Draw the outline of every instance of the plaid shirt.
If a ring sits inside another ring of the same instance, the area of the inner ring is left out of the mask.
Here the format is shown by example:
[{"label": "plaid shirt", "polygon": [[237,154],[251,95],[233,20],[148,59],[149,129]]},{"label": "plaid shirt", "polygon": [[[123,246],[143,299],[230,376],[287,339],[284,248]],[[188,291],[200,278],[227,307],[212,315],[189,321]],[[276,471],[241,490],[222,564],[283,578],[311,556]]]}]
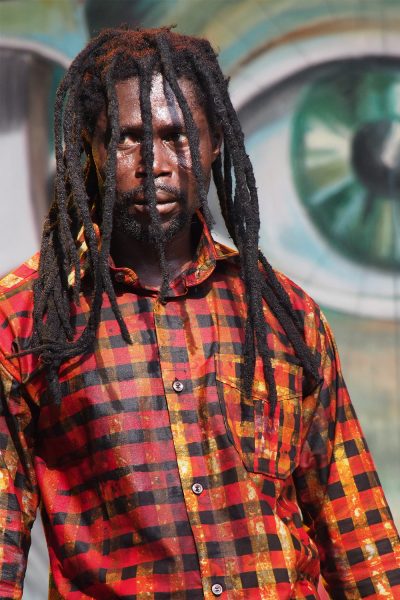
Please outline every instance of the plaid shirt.
[{"label": "plaid shirt", "polygon": [[[192,267],[172,283],[168,301],[161,305],[154,290],[143,289],[134,273],[126,268],[112,269],[119,306],[135,343],[125,344],[107,298],[104,302],[94,353],[67,362],[59,369],[63,401],[57,405],[48,397],[42,369],[34,355],[11,359],[8,355],[26,346],[32,327],[32,285],[37,273],[37,255],[1,282],[0,325],[1,337],[0,494],[0,598],[20,598],[33,519],[40,497],[50,556],[50,598],[75,600],[91,598],[183,599],[316,599],[320,568],[333,598],[400,598],[400,545],[393,522],[344,384],[334,342],[327,324],[313,300],[283,275],[277,274],[304,322],[306,342],[320,360],[321,385],[312,393],[303,393],[302,368],[281,326],[266,304],[264,308],[278,394],[275,415],[269,415],[268,390],[258,356],[251,401],[241,393],[243,334],[246,315],[244,289],[234,251],[214,242],[205,227]],[[84,293],[76,316],[78,328],[83,328],[89,307]]]}]

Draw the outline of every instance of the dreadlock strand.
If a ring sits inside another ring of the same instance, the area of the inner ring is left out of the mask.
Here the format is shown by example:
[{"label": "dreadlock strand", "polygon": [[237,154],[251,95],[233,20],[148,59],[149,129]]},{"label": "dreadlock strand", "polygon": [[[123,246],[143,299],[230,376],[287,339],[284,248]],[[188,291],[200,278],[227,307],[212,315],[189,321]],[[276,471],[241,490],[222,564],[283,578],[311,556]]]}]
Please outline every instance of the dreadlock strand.
[{"label": "dreadlock strand", "polygon": [[[81,124],[80,113],[77,101],[77,93],[83,79],[88,57],[95,54],[96,50],[107,40],[116,36],[115,32],[108,29],[100,38],[89,43],[87,47],[76,57],[60,90],[59,103],[56,112],[58,119],[56,126],[57,134],[61,129],[62,104],[64,91],[70,91],[64,118],[64,138],[66,142],[66,157],[67,167],[58,179],[60,183],[66,176],[71,187],[84,227],[85,239],[88,245],[92,269],[96,269],[98,257],[96,236],[90,216],[88,205],[88,198],[81,177],[79,177],[81,152],[79,150],[80,146]],[[69,238],[71,253],[73,257],[75,275],[74,290],[74,298],[77,303],[80,289],[80,266],[74,240]],[[65,189],[62,185],[58,192],[63,237],[69,233],[67,221],[66,198]],[[64,165],[64,160],[61,159],[62,147],[62,138],[60,134],[58,146],[59,153],[57,157],[59,164]]]},{"label": "dreadlock strand", "polygon": [[[263,285],[263,297],[266,302],[274,307],[276,314],[291,342],[297,354],[304,364],[306,369],[313,377],[318,378],[317,366],[313,355],[305,343],[299,332],[301,324],[297,314],[294,310],[289,298],[283,287],[277,278],[272,268],[260,251],[258,258],[263,266],[268,276],[268,286]],[[243,145],[243,134],[238,120],[229,98],[228,94],[226,94],[227,103],[226,104],[229,117],[229,121],[232,125],[236,139]],[[257,201],[257,194],[254,176],[248,156],[246,154],[244,162],[246,174],[246,180],[250,190],[250,196]],[[263,326],[265,320],[258,308],[256,317],[257,323],[256,332],[260,331],[259,326]],[[263,353],[263,338],[261,337],[258,344],[259,351]],[[225,81],[220,76],[220,82],[221,86],[225,85]],[[276,302],[276,294],[280,300]],[[250,347],[247,341],[245,347]],[[225,177],[228,171],[225,168]],[[225,219],[228,228],[228,221]],[[260,272],[257,278],[260,279]],[[254,202],[257,206],[259,202]],[[263,277],[261,281],[264,285]]]},{"label": "dreadlock strand", "polygon": [[[69,198],[65,192],[65,186],[59,194],[58,211],[58,225],[54,232],[57,231],[60,239],[61,246],[65,251],[65,258],[63,266],[63,271],[59,274],[67,281],[72,269],[75,274],[74,288],[75,288],[74,300],[77,304],[80,287],[80,269],[79,258],[76,246],[75,239],[71,226],[71,217],[69,213],[68,207],[70,203]],[[70,93],[66,107],[66,115],[64,123],[64,137],[66,148],[76,145],[77,134],[76,131],[76,116],[74,110],[74,98]],[[72,184],[74,169],[71,169],[68,163],[68,152],[65,150],[63,158],[65,165],[64,177],[70,186]],[[73,141],[70,145],[68,138],[71,131]],[[68,311],[68,298],[65,310]]]},{"label": "dreadlock strand", "polygon": [[[196,70],[200,73],[214,100],[216,110],[223,128],[226,149],[232,154],[232,161],[235,172],[236,188],[234,206],[238,206],[239,217],[236,227],[232,227],[230,221],[225,219],[228,230],[235,233],[234,240],[238,247],[241,259],[241,271],[246,287],[246,301],[249,308],[250,317],[246,324],[246,329],[244,351],[245,356],[244,373],[245,393],[250,394],[250,384],[254,377],[255,362],[254,345],[255,341],[263,362],[264,376],[269,386],[270,410],[272,415],[278,398],[271,360],[272,356],[268,346],[268,332],[262,308],[262,299],[260,275],[258,268],[258,241],[259,221],[257,193],[253,178],[243,168],[247,161],[243,161],[243,152],[240,152],[237,133],[228,116],[226,105],[225,96],[209,74],[204,71],[203,66],[199,60],[195,58],[194,63]],[[254,211],[254,203],[258,209]]]},{"label": "dreadlock strand", "polygon": [[[128,343],[131,343],[131,338],[117,302],[113,285],[111,280],[108,259],[109,261],[111,237],[113,220],[113,209],[115,201],[116,191],[116,161],[117,147],[120,135],[118,101],[116,94],[113,76],[113,72],[118,56],[112,60],[106,75],[105,80],[108,98],[108,107],[107,116],[111,131],[110,139],[107,150],[107,157],[105,167],[105,173],[102,230],[102,243],[100,255],[99,267],[104,287],[119,325],[123,339]],[[91,313],[91,328],[94,338],[100,317],[100,313],[102,304],[102,289],[99,284]]]},{"label": "dreadlock strand", "polygon": [[[213,76],[209,74],[198,57],[193,56],[193,67],[207,89],[209,97],[213,98],[216,112],[221,123],[224,135],[225,144],[232,157],[232,161],[235,174],[236,187],[235,200],[233,206],[234,212],[238,213],[237,228],[232,228],[226,220],[227,229],[233,231],[239,227],[239,232],[235,233],[234,241],[239,249],[241,260],[244,264],[243,273],[247,290],[252,293],[252,284],[256,271],[257,258],[253,249],[258,247],[258,237],[259,223],[257,218],[258,212],[253,211],[250,200],[250,195],[243,166],[242,152],[237,143],[233,128],[227,116],[224,95],[215,83]],[[235,212],[235,205],[239,207]]]},{"label": "dreadlock strand", "polygon": [[259,260],[265,272],[268,282],[268,283],[273,290],[279,300],[285,308],[285,309],[288,314],[293,320],[299,332],[303,332],[303,325],[300,320],[296,312],[293,308],[292,304],[288,295],[276,275],[272,267],[265,257],[261,251],[259,251]]},{"label": "dreadlock strand", "polygon": [[[92,270],[96,270],[99,257],[97,247],[97,240],[89,210],[89,199],[84,184],[80,175],[81,165],[81,157],[82,153],[80,141],[81,121],[79,108],[76,99],[73,105],[74,114],[73,129],[65,131],[66,146],[65,155],[67,170],[68,181],[71,189],[71,195],[74,200],[76,218],[80,220],[75,225],[76,229],[83,225],[83,233],[88,249],[88,253]],[[80,274],[80,258],[78,254],[76,246],[74,244],[73,265],[75,278],[73,283],[74,295],[74,301],[78,304],[81,281]],[[74,239],[79,231],[74,231]]]},{"label": "dreadlock strand", "polygon": [[[227,84],[218,65],[210,74],[204,73],[203,76],[212,90],[215,105],[217,110],[220,114],[223,124],[227,126],[223,128],[229,135],[230,141],[228,145],[236,155],[240,154],[240,163],[244,173],[245,185],[240,176],[237,182],[242,195],[245,189],[244,199],[240,196],[247,214],[251,217],[245,223],[251,227],[257,238],[256,245],[258,247],[258,235],[260,223],[259,218],[258,197],[255,179],[251,163],[247,154],[244,150],[244,138],[242,129],[236,113],[233,108],[227,89]],[[200,72],[203,68],[200,61],[195,58],[195,63]]]},{"label": "dreadlock strand", "polygon": [[165,237],[161,222],[161,218],[157,210],[156,191],[153,168],[154,161],[153,140],[153,130],[151,104],[150,98],[153,72],[155,61],[153,56],[152,58],[139,62],[140,89],[139,96],[141,113],[143,128],[143,138],[141,148],[145,171],[144,186],[145,196],[147,200],[152,224],[154,231],[152,235],[158,252],[162,278],[159,295],[163,303],[169,288],[169,276],[165,252]]},{"label": "dreadlock strand", "polygon": [[[69,91],[69,96],[66,108],[66,113],[64,119],[64,136],[66,147],[65,156],[66,172],[65,176],[71,189],[71,193],[78,211],[83,214],[88,211],[87,204],[87,197],[84,192],[84,186],[79,184],[79,173],[81,169],[80,132],[79,128],[80,123],[76,105],[76,94],[80,84],[82,77],[77,79]],[[80,281],[80,261],[70,227],[71,220],[64,194],[62,191],[59,198],[60,214],[64,226],[61,230],[68,230],[72,240],[71,260],[67,266],[67,270],[66,279],[73,270],[74,274],[73,291],[73,296],[75,303],[79,303]],[[67,278],[63,287],[62,285],[62,294],[65,311],[57,310],[60,317],[70,312],[68,289],[68,280]],[[89,253],[92,257],[93,272],[96,268],[96,257],[93,250],[93,243],[88,243]],[[85,226],[93,229],[93,225],[90,219],[84,219]],[[75,342],[70,348],[78,349]],[[61,322],[65,324],[67,319],[62,317]],[[71,340],[72,336],[70,333],[67,337]],[[89,233],[87,237],[91,237]],[[95,251],[97,254],[97,247]]]},{"label": "dreadlock strand", "polygon": [[44,335],[46,325],[43,319],[44,315],[46,312],[49,297],[54,285],[54,283],[59,275],[58,270],[58,265],[56,257],[54,253],[51,256],[51,252],[47,249],[43,256],[47,257],[47,276],[44,283],[39,277],[35,282],[33,292],[34,292],[33,329],[33,333],[32,337],[34,345],[40,345]]},{"label": "dreadlock strand", "polygon": [[170,46],[165,35],[162,34],[157,36],[156,40],[160,55],[163,67],[163,73],[169,84],[176,98],[184,119],[185,126],[188,134],[188,138],[193,170],[197,184],[197,188],[204,217],[208,225],[211,227],[212,219],[207,202],[207,194],[204,177],[203,169],[202,169],[199,149],[200,143],[198,130],[185,97],[179,85],[171,57],[171,51]]},{"label": "dreadlock strand", "polygon": [[284,329],[293,347],[298,349],[297,355],[301,360],[303,366],[308,373],[310,375],[315,379],[319,379],[318,366],[314,356],[304,341],[294,322],[284,318],[288,316],[285,308],[267,280],[263,282],[263,295],[264,299],[268,300],[268,305],[272,312],[281,324],[284,321],[288,321]]},{"label": "dreadlock strand", "polygon": [[[215,109],[222,126],[225,142],[224,146],[228,151],[232,157],[232,161],[235,174],[236,187],[235,200],[232,204],[233,209],[238,206],[237,214],[241,215],[234,227],[230,226],[230,222],[226,221],[226,227],[234,233],[233,239],[238,248],[242,248],[241,254],[241,258],[246,260],[247,256],[244,246],[248,243],[246,234],[250,233],[248,227],[253,215],[251,211],[247,214],[243,209],[247,207],[246,198],[249,195],[243,169],[243,163],[234,133],[233,129],[227,117],[227,113],[224,107],[224,102],[221,96],[220,91],[213,80],[204,69],[204,66],[198,58],[194,56],[193,63],[194,68],[205,85],[209,95],[214,98]],[[241,237],[236,231],[239,226],[242,233]],[[252,231],[256,230],[255,226]],[[227,212],[222,210],[222,213]]]},{"label": "dreadlock strand", "polygon": [[224,176],[222,172],[222,159],[220,153],[212,164],[212,174],[221,208],[221,212],[229,234],[233,240],[236,236],[236,235],[232,221],[229,215],[229,207],[232,203],[231,196],[229,199],[228,193],[229,193],[225,184]]},{"label": "dreadlock strand", "polygon": [[[67,198],[68,196],[65,184],[67,177],[67,168],[63,146],[63,141],[68,137],[69,131],[73,131],[74,112],[73,114],[74,103],[72,94],[68,93],[73,85],[73,70],[64,79],[56,95],[54,132],[57,170],[56,183],[57,210],[56,215],[59,220],[60,238],[65,250],[71,252],[71,248],[75,246],[71,231],[69,227],[67,209]],[[66,94],[67,98],[65,112],[63,109]]]}]

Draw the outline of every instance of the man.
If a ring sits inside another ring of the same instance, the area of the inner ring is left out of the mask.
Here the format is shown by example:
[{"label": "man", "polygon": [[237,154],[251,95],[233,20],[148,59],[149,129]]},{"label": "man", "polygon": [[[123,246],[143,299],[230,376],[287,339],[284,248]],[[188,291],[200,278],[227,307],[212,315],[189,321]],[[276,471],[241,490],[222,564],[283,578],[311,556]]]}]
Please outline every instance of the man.
[{"label": "man", "polygon": [[[284,275],[274,272],[258,249],[258,210],[256,186],[239,125],[214,53],[207,41],[179,35],[167,29],[135,31],[106,29],[75,59],[59,90],[56,104],[57,158],[56,197],[44,229],[40,260],[36,256],[2,281],[1,320],[1,545],[0,598],[20,598],[32,523],[40,497],[51,563],[50,598],[227,599],[316,598],[320,571],[333,598],[400,598],[400,544],[341,375],[339,362],[329,328],[315,303]],[[207,196],[212,172],[225,221],[239,252],[212,241]]]}]

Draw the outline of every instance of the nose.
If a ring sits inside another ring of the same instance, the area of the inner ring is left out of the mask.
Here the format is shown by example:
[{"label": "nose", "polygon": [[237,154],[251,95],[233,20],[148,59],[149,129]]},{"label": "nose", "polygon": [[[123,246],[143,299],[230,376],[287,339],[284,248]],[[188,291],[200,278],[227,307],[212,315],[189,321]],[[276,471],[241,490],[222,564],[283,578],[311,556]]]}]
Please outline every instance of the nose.
[{"label": "nose", "polygon": [[[170,177],[172,174],[171,166],[168,154],[168,151],[164,144],[162,140],[153,140],[153,168],[152,170],[154,178],[165,177]],[[139,178],[144,178],[146,175],[146,168],[144,163],[143,156],[142,156],[136,170],[136,176]]]}]

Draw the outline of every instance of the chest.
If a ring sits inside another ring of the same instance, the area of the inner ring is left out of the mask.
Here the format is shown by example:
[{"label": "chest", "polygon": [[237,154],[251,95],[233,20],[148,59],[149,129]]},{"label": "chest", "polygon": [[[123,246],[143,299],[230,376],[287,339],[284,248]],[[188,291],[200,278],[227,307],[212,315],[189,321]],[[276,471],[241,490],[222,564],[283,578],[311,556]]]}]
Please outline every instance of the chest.
[{"label": "chest", "polygon": [[245,398],[242,384],[244,359],[243,352],[246,311],[241,289],[222,279],[194,289],[187,295],[161,305],[156,298],[126,294],[120,301],[120,308],[132,339],[130,346],[123,339],[111,308],[104,305],[94,352],[64,365],[60,372],[62,403],[56,406],[43,390],[41,394],[40,429],[38,453],[48,466],[58,468],[78,467],[90,463],[90,470],[101,476],[103,471],[129,464],[152,462],[173,441],[175,448],[191,448],[191,452],[203,457],[223,445],[251,471],[271,472],[280,477],[286,476],[295,465],[301,426],[301,369],[293,361],[282,359],[287,349],[279,332],[271,333],[273,345],[279,358],[272,359],[278,393],[278,403],[274,415],[269,415],[268,392],[261,359],[257,358],[252,395]]}]

